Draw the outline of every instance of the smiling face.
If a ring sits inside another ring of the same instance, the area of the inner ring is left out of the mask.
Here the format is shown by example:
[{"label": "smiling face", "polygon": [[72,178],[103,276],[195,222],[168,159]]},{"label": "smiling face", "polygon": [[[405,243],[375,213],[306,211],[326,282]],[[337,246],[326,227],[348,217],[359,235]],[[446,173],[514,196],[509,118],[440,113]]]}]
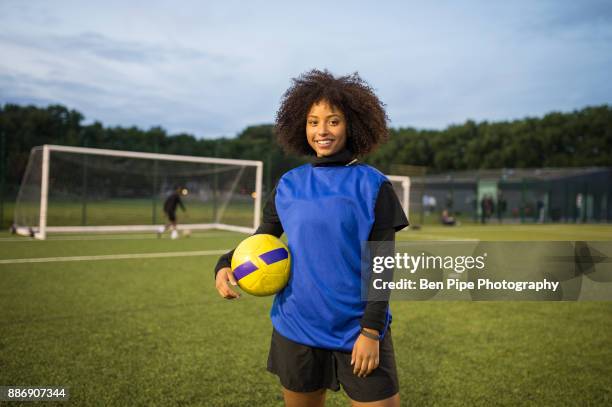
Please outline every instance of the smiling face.
[{"label": "smiling face", "polygon": [[346,142],[346,120],[344,115],[341,110],[332,106],[326,100],[322,100],[313,104],[307,115],[306,128],[307,141],[318,157],[324,157],[332,155],[344,149]]}]

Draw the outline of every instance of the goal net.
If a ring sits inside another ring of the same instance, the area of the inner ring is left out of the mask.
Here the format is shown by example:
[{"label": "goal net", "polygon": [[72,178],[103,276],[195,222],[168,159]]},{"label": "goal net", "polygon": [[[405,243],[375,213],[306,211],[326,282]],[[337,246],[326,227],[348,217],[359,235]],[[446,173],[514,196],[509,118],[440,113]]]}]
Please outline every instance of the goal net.
[{"label": "goal net", "polygon": [[258,161],[201,157],[50,145],[32,148],[15,206],[14,223],[17,232],[44,239],[49,232],[109,232],[154,231],[167,222],[163,209],[165,199],[180,186],[188,193],[181,198],[187,211],[177,210],[178,228],[193,230],[204,229],[218,229],[252,233],[259,225],[262,194],[262,162]]},{"label": "goal net", "polygon": [[392,175],[387,175],[387,177],[391,183],[400,201],[405,213],[407,218],[410,219],[409,213],[410,205],[410,177],[406,176]]}]

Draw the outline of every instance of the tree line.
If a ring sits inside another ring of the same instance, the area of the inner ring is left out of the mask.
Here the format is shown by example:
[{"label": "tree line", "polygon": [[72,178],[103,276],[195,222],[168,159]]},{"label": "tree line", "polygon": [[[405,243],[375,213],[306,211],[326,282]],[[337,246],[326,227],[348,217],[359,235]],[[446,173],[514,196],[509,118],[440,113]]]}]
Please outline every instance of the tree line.
[{"label": "tree line", "polygon": [[[391,128],[389,141],[364,160],[387,174],[395,163],[427,167],[428,173],[456,170],[506,168],[612,166],[612,106],[602,105],[569,112],[553,112],[544,116],[497,122],[476,122],[469,120],[462,124],[450,126],[442,130],[431,130],[411,128]],[[287,170],[306,161],[303,157],[289,156],[282,152],[275,141],[272,124],[247,127],[234,138],[201,139],[186,133],[170,135],[161,126],[145,130],[135,127],[106,127],[100,122],[84,125],[84,114],[61,105],[42,107],[7,104],[0,107],[0,154],[5,195],[14,195],[22,177],[32,147],[47,144],[53,144],[163,153],[230,158],[255,159],[264,161],[264,184],[271,185]]]}]

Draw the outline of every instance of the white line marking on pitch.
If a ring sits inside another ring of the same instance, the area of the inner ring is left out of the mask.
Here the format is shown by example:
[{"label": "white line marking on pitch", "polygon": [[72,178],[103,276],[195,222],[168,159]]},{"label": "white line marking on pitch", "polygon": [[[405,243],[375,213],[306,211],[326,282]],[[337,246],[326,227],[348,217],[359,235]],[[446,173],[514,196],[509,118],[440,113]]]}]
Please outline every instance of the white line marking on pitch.
[{"label": "white line marking on pitch", "polygon": [[435,240],[456,241],[479,241],[479,239],[473,238],[464,238],[456,237],[445,235],[430,234],[426,234],[419,232],[415,232],[410,236],[417,238],[431,239]]},{"label": "white line marking on pitch", "polygon": [[0,260],[0,264],[36,263],[57,262],[84,261],[116,260],[131,259],[154,258],[180,257],[203,256],[218,255],[226,253],[229,250],[211,250],[207,251],[196,251],[174,252],[143,253],[135,254],[98,255],[96,256],[76,256],[58,257],[36,258],[8,259]]},{"label": "white line marking on pitch", "polygon": [[[59,236],[49,237],[44,241],[72,241],[95,240],[137,240],[141,239],[146,240],[158,240],[156,234],[146,235],[138,235],[112,236],[87,236],[77,237]],[[6,237],[0,238],[0,242],[39,242],[39,240],[25,237]],[[229,233],[236,233],[234,232],[229,232],[225,233],[208,234],[198,235],[193,235],[188,238],[190,239],[194,239],[213,238],[231,236]],[[160,239],[169,239],[169,236],[165,236]]]}]

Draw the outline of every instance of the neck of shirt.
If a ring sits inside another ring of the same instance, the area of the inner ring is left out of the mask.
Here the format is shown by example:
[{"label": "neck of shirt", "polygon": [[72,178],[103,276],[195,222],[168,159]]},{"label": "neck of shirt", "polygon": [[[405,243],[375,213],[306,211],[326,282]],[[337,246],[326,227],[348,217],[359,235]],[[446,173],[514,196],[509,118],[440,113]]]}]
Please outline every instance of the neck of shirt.
[{"label": "neck of shirt", "polygon": [[323,166],[339,166],[346,165],[350,163],[355,160],[354,156],[348,149],[344,149],[339,152],[329,156],[323,157],[315,157],[313,161],[312,160],[312,165],[316,167]]}]

